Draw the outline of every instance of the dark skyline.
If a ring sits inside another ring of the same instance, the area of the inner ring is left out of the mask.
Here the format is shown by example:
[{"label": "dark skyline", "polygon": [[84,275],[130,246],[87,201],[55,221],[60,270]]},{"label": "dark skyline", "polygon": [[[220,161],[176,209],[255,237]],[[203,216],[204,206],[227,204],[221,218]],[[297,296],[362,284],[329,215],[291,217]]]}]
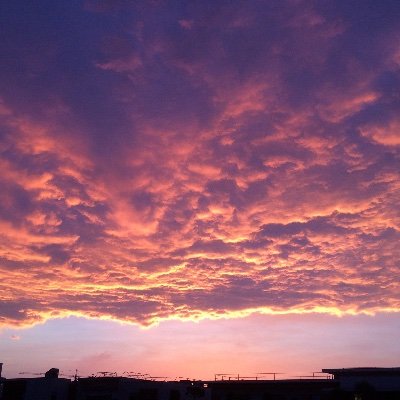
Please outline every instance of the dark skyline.
[{"label": "dark skyline", "polygon": [[[279,370],[292,359],[290,374],[324,365],[393,365],[400,356],[400,348],[395,339],[399,332],[400,188],[399,172],[400,124],[400,3],[396,1],[163,1],[1,1],[0,90],[0,352],[17,364],[26,352],[33,352],[32,361],[43,365],[42,351],[48,346],[57,350],[67,368],[94,365],[100,369],[112,359],[124,368],[132,358],[165,371],[175,352],[185,352],[183,365],[174,365],[173,374],[181,375],[188,364],[191,375],[207,376],[242,359],[243,372],[276,365]],[[97,345],[86,343],[91,335]]]}]

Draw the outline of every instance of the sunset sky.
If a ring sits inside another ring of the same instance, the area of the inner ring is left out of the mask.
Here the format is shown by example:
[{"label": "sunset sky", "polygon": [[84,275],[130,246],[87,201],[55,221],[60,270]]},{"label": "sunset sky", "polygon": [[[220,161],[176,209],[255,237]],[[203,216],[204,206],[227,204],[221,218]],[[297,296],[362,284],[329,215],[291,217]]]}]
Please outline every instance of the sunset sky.
[{"label": "sunset sky", "polygon": [[311,0],[247,1],[9,0],[0,3],[0,358],[7,378],[24,371],[39,373],[56,366],[66,375],[77,368],[85,375],[100,371],[135,371],[171,377],[213,378],[215,373],[285,372],[282,377],[330,368],[360,366],[396,366],[400,365],[400,76],[400,1]]}]

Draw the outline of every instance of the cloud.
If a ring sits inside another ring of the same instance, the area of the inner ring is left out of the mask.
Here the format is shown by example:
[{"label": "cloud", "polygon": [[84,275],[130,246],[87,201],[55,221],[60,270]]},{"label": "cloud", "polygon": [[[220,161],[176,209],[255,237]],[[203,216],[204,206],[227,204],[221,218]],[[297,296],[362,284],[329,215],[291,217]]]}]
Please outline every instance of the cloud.
[{"label": "cloud", "polygon": [[[224,1],[170,7],[161,2],[97,4],[89,1],[84,6],[59,4],[45,10],[27,5],[8,4],[2,16],[9,39],[0,46],[8,62],[1,64],[0,113],[0,187],[0,324],[21,326],[68,315],[113,319],[145,325],[172,318],[188,319],[238,317],[251,313],[326,312],[336,314],[399,311],[398,273],[400,222],[399,216],[398,49],[393,44],[399,33],[398,4],[355,6],[344,1],[334,5],[288,2],[278,7],[272,3],[246,2],[233,7]],[[16,21],[27,29],[22,34],[15,31]]]}]

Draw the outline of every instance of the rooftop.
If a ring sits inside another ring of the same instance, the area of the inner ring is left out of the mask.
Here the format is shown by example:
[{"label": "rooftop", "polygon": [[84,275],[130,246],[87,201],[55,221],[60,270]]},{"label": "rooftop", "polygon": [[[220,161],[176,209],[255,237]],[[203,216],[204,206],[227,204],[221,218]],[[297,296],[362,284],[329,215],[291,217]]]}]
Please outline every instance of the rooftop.
[{"label": "rooftop", "polygon": [[382,368],[384,367],[357,367],[353,368],[329,369],[322,369],[322,372],[330,374],[337,376],[347,376],[362,375],[387,376],[392,375],[400,376],[400,367]]}]

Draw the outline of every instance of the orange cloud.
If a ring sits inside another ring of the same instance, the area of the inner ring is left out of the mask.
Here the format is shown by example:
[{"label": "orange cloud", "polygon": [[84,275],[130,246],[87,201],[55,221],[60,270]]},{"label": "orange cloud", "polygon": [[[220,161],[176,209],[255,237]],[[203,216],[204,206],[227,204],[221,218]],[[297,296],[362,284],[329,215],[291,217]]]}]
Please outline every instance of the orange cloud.
[{"label": "orange cloud", "polygon": [[[15,98],[8,92],[0,103],[1,135],[0,188],[0,324],[23,326],[67,315],[116,320],[148,326],[167,319],[236,318],[252,314],[323,313],[338,315],[400,310],[397,263],[399,259],[399,127],[396,97],[389,88],[397,83],[386,60],[398,59],[394,49],[383,49],[379,34],[371,45],[376,59],[371,67],[362,48],[357,53],[348,43],[358,25],[319,12],[318,7],[290,8],[282,16],[276,8],[259,13],[243,2],[242,10],[232,12],[222,7],[212,16],[200,6],[197,15],[177,16],[164,24],[165,14],[149,17],[145,8],[136,11],[140,18],[116,37],[107,32],[99,39],[86,38],[99,53],[84,52],[75,57],[61,73],[43,74],[36,70],[25,79],[40,88],[34,97],[29,86],[15,83]],[[88,3],[89,10],[115,13],[115,8],[98,8]],[[44,75],[60,77],[43,86]],[[36,98],[32,106],[24,98]],[[265,25],[266,14],[272,21]]]}]

